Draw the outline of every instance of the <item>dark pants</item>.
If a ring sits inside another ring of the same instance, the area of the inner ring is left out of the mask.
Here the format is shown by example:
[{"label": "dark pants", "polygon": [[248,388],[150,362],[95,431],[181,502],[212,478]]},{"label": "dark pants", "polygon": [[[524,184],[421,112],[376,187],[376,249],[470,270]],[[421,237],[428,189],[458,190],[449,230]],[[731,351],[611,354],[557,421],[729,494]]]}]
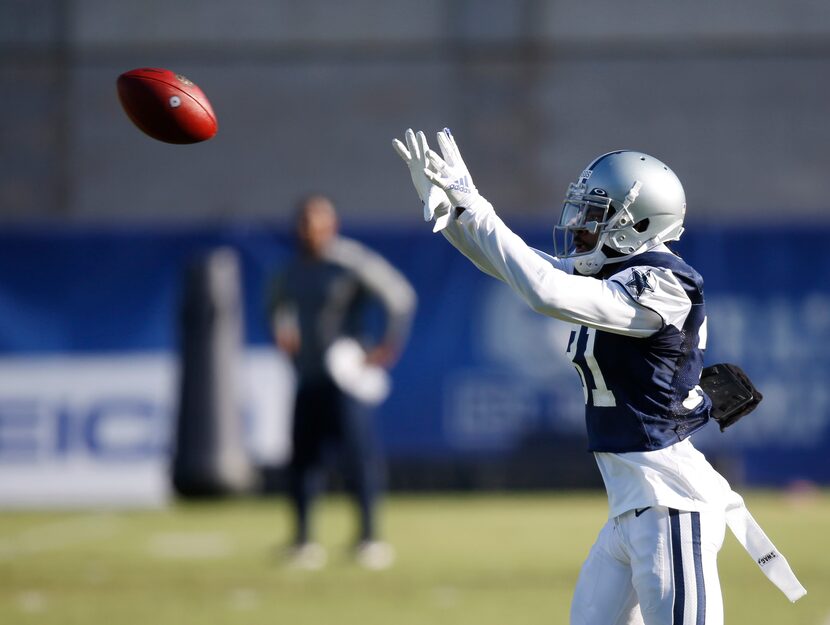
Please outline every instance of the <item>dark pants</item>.
[{"label": "dark pants", "polygon": [[355,401],[340,391],[329,378],[311,382],[301,382],[297,391],[292,432],[292,457],[290,465],[291,494],[296,516],[296,543],[306,542],[310,539],[309,522],[310,509],[314,499],[323,488],[326,464],[334,452],[338,452],[343,467],[347,485],[354,496],[358,507],[360,528],[358,540],[375,540],[374,506],[380,489],[380,466],[373,424],[372,412],[367,406]]}]

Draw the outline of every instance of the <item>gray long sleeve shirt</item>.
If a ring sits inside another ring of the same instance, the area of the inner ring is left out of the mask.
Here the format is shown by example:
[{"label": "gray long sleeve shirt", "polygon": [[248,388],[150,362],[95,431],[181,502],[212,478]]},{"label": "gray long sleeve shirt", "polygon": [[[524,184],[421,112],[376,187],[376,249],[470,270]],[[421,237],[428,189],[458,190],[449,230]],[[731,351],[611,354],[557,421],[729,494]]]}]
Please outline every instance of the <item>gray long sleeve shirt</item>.
[{"label": "gray long sleeve shirt", "polygon": [[385,324],[382,342],[398,349],[402,348],[408,337],[416,303],[416,294],[404,276],[379,255],[358,242],[338,236],[319,259],[298,256],[290,262],[274,283],[269,312],[273,328],[287,327],[299,333],[300,349],[293,359],[299,379],[313,379],[324,374],[324,355],[329,346],[339,337],[346,336],[363,339],[366,307],[373,298],[380,303],[385,313]]}]

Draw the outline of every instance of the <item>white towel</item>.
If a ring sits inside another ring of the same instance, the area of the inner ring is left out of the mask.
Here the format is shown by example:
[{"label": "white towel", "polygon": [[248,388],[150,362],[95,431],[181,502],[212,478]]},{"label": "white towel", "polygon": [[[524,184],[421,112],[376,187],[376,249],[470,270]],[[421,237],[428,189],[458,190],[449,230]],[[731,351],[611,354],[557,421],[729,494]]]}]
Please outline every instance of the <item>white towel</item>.
[{"label": "white towel", "polygon": [[793,603],[807,594],[806,589],[802,586],[784,557],[776,548],[749,512],[741,496],[733,491],[726,508],[726,522],[732,532],[740,543],[756,562],[764,573],[788,598]]},{"label": "white towel", "polygon": [[328,348],[324,357],[327,370],[336,384],[343,392],[368,405],[378,405],[386,399],[391,389],[390,379],[386,370],[379,366],[367,364],[366,359],[366,352],[356,340],[344,337],[337,340]]}]

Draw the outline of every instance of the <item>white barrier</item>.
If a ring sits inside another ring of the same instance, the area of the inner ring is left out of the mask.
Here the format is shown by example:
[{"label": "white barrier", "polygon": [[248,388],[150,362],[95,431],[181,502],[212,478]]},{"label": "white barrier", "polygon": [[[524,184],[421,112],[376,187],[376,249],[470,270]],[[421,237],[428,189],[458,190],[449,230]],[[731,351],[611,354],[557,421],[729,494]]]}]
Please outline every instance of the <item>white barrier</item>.
[{"label": "white barrier", "polygon": [[[168,464],[177,401],[178,359],[167,353],[136,354],[76,355],[69,354],[2,358],[0,362],[0,508],[67,507],[155,507],[164,505],[171,497]],[[289,364],[269,348],[246,351],[242,370],[246,442],[255,464],[278,464],[284,462],[289,450],[288,428],[293,381]]]}]

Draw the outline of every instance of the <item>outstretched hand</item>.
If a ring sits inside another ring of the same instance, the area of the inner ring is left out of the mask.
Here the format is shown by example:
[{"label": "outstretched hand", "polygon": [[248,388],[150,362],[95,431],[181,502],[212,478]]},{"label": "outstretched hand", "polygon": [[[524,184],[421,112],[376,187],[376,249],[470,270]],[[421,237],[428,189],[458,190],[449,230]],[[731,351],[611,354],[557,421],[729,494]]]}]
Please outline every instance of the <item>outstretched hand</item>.
[{"label": "outstretched hand", "polygon": [[437,134],[438,142],[443,158],[431,150],[426,151],[430,167],[425,170],[426,177],[447,195],[452,206],[456,207],[471,208],[480,197],[471,177],[449,128],[445,128]]},{"label": "outstretched hand", "polygon": [[393,146],[409,169],[413,184],[417,193],[423,203],[424,221],[430,221],[438,211],[440,217],[442,213],[446,214],[450,207],[450,203],[445,192],[439,187],[432,184],[425,173],[428,167],[427,154],[429,150],[424,132],[420,131],[416,134],[412,129],[408,129],[405,134],[406,145],[398,139],[393,139]]}]

